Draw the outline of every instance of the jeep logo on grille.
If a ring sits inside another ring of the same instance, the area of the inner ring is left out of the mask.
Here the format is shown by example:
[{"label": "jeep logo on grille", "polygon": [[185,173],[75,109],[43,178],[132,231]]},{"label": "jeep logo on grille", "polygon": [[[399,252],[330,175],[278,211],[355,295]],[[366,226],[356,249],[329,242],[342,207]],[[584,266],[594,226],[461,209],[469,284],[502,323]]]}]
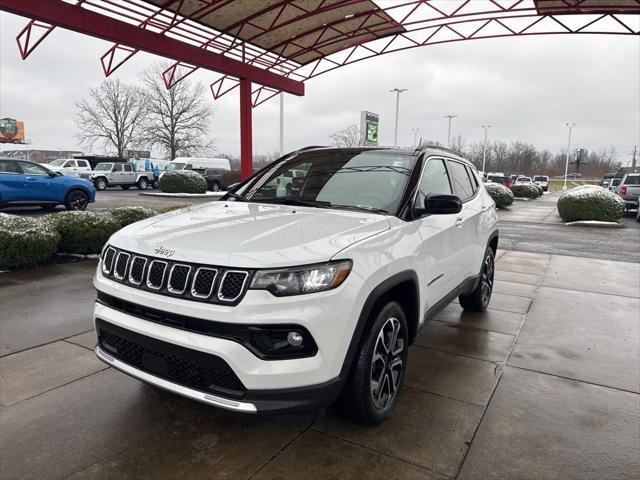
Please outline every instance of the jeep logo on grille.
[{"label": "jeep logo on grille", "polygon": [[176,250],[167,249],[162,246],[160,246],[154,250],[154,253],[158,255],[166,257],[170,257],[174,255],[175,251]]}]

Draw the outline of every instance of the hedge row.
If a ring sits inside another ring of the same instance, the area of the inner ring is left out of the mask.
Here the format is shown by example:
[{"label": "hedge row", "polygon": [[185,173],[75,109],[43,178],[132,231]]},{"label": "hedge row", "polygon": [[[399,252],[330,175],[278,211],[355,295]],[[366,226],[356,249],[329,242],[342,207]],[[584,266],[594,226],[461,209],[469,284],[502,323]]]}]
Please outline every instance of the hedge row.
[{"label": "hedge row", "polygon": [[535,199],[543,194],[542,188],[534,184],[515,184],[510,187],[515,197],[522,197],[526,198]]},{"label": "hedge row", "polygon": [[616,221],[622,217],[624,213],[624,201],[616,194],[599,186],[589,185],[578,186],[563,193],[560,197],[557,204],[558,211],[564,222],[581,221],[601,221],[612,222]]},{"label": "hedge row", "polygon": [[486,183],[485,187],[487,191],[494,201],[497,208],[505,208],[509,206],[513,203],[514,199],[514,195],[512,191],[507,187],[499,183]]},{"label": "hedge row", "polygon": [[159,185],[161,191],[167,193],[183,193],[204,194],[207,190],[207,184],[206,179],[196,172],[187,170],[185,171],[175,171],[163,173],[160,178]]},{"label": "hedge row", "polygon": [[155,211],[141,207],[122,207],[103,212],[67,211],[38,218],[0,214],[0,269],[16,268],[32,266],[47,260],[57,252],[81,254],[99,253],[110,236],[122,227],[156,214]]}]

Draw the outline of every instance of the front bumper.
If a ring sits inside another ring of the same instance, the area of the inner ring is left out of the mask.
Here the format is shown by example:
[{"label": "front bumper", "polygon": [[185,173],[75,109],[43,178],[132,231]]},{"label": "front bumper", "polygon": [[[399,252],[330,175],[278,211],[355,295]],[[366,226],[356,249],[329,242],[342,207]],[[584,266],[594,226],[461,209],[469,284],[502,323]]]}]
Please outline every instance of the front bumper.
[{"label": "front bumper", "polygon": [[332,402],[341,391],[344,381],[342,377],[345,358],[362,306],[370,290],[356,273],[352,272],[348,281],[335,290],[313,294],[278,298],[265,291],[249,290],[238,306],[230,306],[205,303],[170,297],[136,289],[104,277],[99,268],[93,283],[97,290],[125,301],[162,311],[210,321],[238,325],[260,324],[265,326],[285,324],[301,325],[311,334],[317,346],[317,354],[308,357],[278,360],[260,358],[247,347],[236,341],[186,330],[146,319],[98,302],[94,306],[94,318],[98,332],[101,321],[121,329],[200,354],[215,356],[223,360],[245,388],[242,395],[230,395],[208,391],[163,377],[130,362],[123,361],[100,346],[96,353],[100,359],[120,370],[144,381],[196,400],[236,411],[273,413],[313,411]]}]

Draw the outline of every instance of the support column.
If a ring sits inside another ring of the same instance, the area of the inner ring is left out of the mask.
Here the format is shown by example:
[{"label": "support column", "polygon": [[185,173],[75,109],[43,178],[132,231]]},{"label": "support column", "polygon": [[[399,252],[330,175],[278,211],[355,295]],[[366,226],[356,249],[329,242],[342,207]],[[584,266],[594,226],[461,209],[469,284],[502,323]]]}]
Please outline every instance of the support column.
[{"label": "support column", "polygon": [[249,177],[252,173],[252,110],[251,87],[251,81],[245,78],[240,78],[240,132],[241,154],[241,179],[243,180]]}]

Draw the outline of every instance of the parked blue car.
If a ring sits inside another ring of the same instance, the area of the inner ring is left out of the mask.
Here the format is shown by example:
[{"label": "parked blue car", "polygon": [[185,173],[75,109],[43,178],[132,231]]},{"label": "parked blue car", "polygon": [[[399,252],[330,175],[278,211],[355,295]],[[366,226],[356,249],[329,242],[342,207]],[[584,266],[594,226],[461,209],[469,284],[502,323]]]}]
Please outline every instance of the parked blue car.
[{"label": "parked blue car", "polygon": [[49,169],[45,166],[34,162],[7,158],[0,158],[0,208],[8,206],[40,206],[45,209],[53,209],[58,205],[62,204],[69,210],[85,210],[88,204],[95,201],[96,191],[90,180],[64,176]]}]

